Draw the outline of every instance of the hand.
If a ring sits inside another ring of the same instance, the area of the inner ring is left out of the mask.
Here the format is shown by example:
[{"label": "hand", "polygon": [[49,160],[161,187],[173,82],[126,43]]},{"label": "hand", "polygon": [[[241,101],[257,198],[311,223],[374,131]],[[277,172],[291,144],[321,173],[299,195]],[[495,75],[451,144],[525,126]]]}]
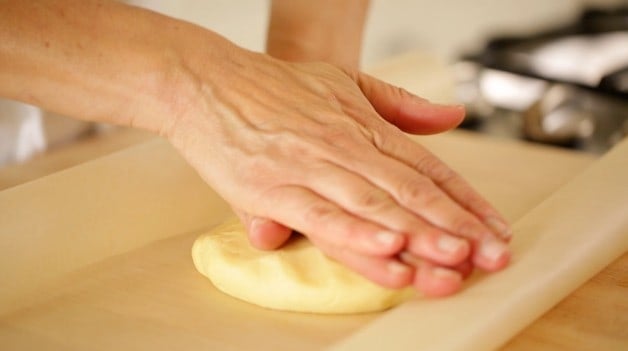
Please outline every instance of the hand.
[{"label": "hand", "polygon": [[[343,70],[327,64],[288,63],[240,49],[215,33],[194,25],[112,1],[2,1],[0,20],[7,29],[0,32],[0,53],[0,96],[39,105],[50,111],[91,121],[115,123],[165,134],[195,168],[229,203],[254,217],[270,219],[282,229],[291,228],[307,235],[322,251],[374,281],[391,288],[413,284],[431,296],[450,293],[460,288],[461,271],[468,260],[487,271],[502,268],[508,259],[507,248],[488,227],[505,227],[497,214],[454,173],[423,148],[411,141],[387,119],[408,131],[419,132],[454,125],[462,118],[463,111],[460,107],[437,106],[352,70]],[[121,25],[133,23],[120,32]]]},{"label": "hand", "polygon": [[113,123],[147,129],[166,135],[211,186],[233,206],[255,217],[271,219],[282,231],[289,227],[308,236],[324,252],[376,282],[393,288],[412,284],[430,295],[444,295],[460,288],[462,266],[471,258],[473,264],[490,271],[503,267],[508,259],[507,249],[495,233],[508,234],[507,227],[494,210],[470,189],[456,174],[386,120],[409,132],[427,132],[458,123],[462,116],[463,108],[433,105],[353,70],[342,70],[327,64],[292,64],[243,50],[204,28],[116,2],[54,0],[33,2],[3,1],[0,21],[7,26],[0,36],[0,68],[0,96],[38,105],[53,112],[92,121]]},{"label": "hand", "polygon": [[[199,82],[196,101],[171,129],[170,139],[202,176],[233,206],[253,216],[272,219],[277,223],[260,223],[282,231],[268,247],[283,243],[290,227],[304,234],[325,253],[379,284],[390,287],[400,287],[412,284],[430,295],[443,295],[459,290],[462,277],[453,267],[464,263],[472,252],[473,264],[491,272],[506,266],[510,253],[490,227],[507,228],[498,214],[457,175],[427,151],[407,138],[401,131],[382,118],[395,122],[408,132],[433,132],[459,122],[464,115],[461,107],[435,105],[358,72],[346,72],[330,65],[319,63],[285,63],[260,54],[247,53],[234,58],[231,67],[220,71],[230,79],[220,79],[221,87],[206,86],[203,82],[217,80],[198,71],[193,81]],[[395,256],[407,250],[405,261],[421,261],[417,269],[398,260]]]}]

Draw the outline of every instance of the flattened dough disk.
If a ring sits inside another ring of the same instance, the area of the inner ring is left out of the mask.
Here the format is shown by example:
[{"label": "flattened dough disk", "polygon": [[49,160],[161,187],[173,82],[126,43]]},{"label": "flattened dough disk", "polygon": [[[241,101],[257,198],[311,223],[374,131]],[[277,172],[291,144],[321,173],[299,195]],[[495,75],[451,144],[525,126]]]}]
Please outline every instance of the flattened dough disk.
[{"label": "flattened dough disk", "polygon": [[396,305],[412,295],[412,289],[393,290],[380,287],[325,256],[306,239],[302,237],[295,238],[281,249],[274,251],[261,251],[250,246],[244,228],[237,219],[231,219],[195,240],[192,250],[192,256],[196,269],[210,279],[217,288],[225,293],[237,298],[266,308],[291,311],[334,314],[362,313],[380,311]]}]

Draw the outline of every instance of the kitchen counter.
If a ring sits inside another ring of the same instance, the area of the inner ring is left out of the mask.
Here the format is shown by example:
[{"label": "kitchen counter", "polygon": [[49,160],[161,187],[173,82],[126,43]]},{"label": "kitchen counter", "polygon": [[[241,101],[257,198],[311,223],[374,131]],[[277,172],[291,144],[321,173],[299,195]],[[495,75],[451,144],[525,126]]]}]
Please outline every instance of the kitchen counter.
[{"label": "kitchen counter", "polygon": [[[456,168],[461,166],[482,192],[496,199],[499,208],[513,219],[523,214],[534,201],[539,201],[595,160],[591,155],[517,142],[497,140],[464,132],[455,132],[442,136],[424,138],[423,143]],[[624,254],[502,347],[505,350],[617,350],[628,345],[628,254]],[[39,179],[45,175],[131,145],[143,143],[155,139],[143,133],[123,129],[76,144],[40,157],[33,162],[0,170],[0,189],[10,188],[26,181]],[[513,175],[516,181],[537,181],[542,191],[520,203],[516,201],[506,201],[509,189],[491,190],[488,183],[482,183],[481,175],[497,155],[504,160],[510,151],[522,165],[494,167],[505,176],[527,165],[554,167],[555,174],[545,179],[540,175],[527,176],[523,174]],[[9,345],[60,348],[71,345],[64,343],[62,334],[47,334],[47,338],[31,333],[49,325],[50,329],[63,330],[41,319],[26,323],[22,320],[33,314],[33,309],[26,308],[6,316],[0,316],[0,340],[6,340]],[[386,77],[388,73],[393,81],[398,77],[413,76],[399,72],[411,72],[410,64],[416,57],[402,60],[374,71],[377,76]],[[474,165],[465,164],[467,155],[458,151],[472,148],[488,153],[487,164],[482,165],[481,159],[472,159],[480,164]],[[166,241],[145,248],[137,243],[140,257],[152,257],[155,253],[149,247],[165,246]],[[345,330],[353,330],[370,317],[359,317],[348,323]],[[99,274],[115,280],[115,268],[97,268]],[[130,258],[112,266],[127,270],[132,262],[141,262],[136,258]],[[111,291],[112,295],[123,305],[129,297],[119,291]],[[193,236],[187,236],[172,246],[181,247],[189,244]],[[295,333],[307,340],[316,336],[300,333]],[[81,289],[87,290],[91,282],[88,278]],[[331,332],[328,343],[340,336],[336,335]],[[60,310],[55,315],[62,317],[65,312]],[[111,308],[108,303],[103,303],[102,308]],[[400,82],[412,91],[418,90]],[[62,299],[60,306],[67,306]],[[86,276],[83,270],[78,276]],[[69,328],[69,332],[81,331]],[[107,324],[104,320],[94,322]],[[179,311],[168,311],[176,315]],[[53,308],[44,304],[45,309]]]}]

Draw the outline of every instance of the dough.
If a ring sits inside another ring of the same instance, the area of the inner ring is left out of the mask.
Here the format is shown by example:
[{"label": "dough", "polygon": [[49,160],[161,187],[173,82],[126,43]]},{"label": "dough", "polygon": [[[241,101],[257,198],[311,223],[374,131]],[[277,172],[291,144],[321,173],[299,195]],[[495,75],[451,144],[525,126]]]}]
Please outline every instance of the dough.
[{"label": "dough", "polygon": [[272,309],[291,311],[336,314],[361,313],[385,310],[412,296],[412,289],[394,290],[381,287],[325,256],[304,237],[295,237],[281,249],[274,251],[261,251],[250,246],[244,228],[237,219],[232,219],[196,239],[192,249],[192,257],[197,270],[210,279],[216,288],[229,295],[256,305]]}]

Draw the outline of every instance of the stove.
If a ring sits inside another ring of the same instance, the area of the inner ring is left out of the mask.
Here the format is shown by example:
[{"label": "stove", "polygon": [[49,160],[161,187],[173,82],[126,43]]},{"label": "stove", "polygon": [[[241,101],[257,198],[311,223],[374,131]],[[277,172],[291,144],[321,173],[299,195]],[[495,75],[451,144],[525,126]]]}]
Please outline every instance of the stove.
[{"label": "stove", "polygon": [[468,116],[461,128],[512,138],[516,138],[602,154],[628,134],[628,7],[612,9],[600,10],[591,9],[585,10],[577,21],[567,26],[544,31],[528,37],[501,37],[490,40],[482,51],[466,55],[454,64],[457,98],[467,106]]}]

